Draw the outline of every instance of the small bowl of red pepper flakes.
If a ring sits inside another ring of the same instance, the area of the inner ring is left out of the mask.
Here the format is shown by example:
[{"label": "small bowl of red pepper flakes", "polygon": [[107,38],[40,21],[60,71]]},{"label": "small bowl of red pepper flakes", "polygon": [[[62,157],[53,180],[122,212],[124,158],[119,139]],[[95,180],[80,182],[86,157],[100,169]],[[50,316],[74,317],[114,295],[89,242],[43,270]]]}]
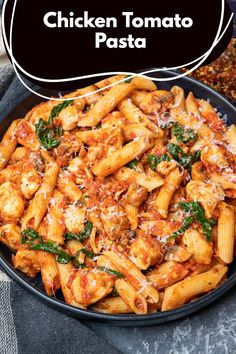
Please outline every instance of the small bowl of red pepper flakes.
[{"label": "small bowl of red pepper flakes", "polygon": [[[232,38],[231,42],[223,54],[217,59],[209,65],[203,66],[192,72],[189,76],[201,81],[206,84],[210,86],[225,96],[236,104],[236,38]],[[187,71],[184,68],[183,71]]]}]

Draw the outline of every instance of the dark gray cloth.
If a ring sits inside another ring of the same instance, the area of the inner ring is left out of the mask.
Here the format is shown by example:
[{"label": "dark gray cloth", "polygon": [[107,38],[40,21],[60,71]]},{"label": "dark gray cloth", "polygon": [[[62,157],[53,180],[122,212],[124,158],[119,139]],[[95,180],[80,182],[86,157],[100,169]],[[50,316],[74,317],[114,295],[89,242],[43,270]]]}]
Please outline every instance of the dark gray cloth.
[{"label": "dark gray cloth", "polygon": [[[121,353],[116,349],[110,345],[108,341],[97,335],[85,325],[73,318],[59,312],[53,309],[41,302],[8,278],[0,268],[0,354],[44,354],[56,352],[63,354],[77,353],[80,354],[97,354],[101,353],[114,354]],[[14,75],[11,66],[0,70],[0,123],[2,118],[10,112],[12,108],[24,98],[30,94]],[[31,84],[30,86],[36,88]]]},{"label": "dark gray cloth", "polygon": [[18,353],[30,354],[47,353],[59,353],[98,354],[102,353],[113,354],[121,353],[112,347],[107,341],[97,335],[86,326],[77,320],[53,309],[43,303],[24,290],[15,283],[11,282],[11,304],[16,332],[17,339]]}]

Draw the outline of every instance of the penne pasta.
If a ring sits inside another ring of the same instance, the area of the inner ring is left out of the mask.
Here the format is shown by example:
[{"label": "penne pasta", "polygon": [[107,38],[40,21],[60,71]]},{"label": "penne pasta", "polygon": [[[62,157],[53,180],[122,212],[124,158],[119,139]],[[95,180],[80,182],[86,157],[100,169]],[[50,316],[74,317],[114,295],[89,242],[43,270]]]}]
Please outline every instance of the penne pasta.
[{"label": "penne pasta", "polygon": [[147,141],[143,138],[136,141],[134,140],[124,146],[119,150],[112,153],[110,155],[93,166],[92,170],[95,175],[100,177],[104,177],[114,172],[127,163],[138,157],[153,146],[152,142]]},{"label": "penne pasta", "polygon": [[130,224],[131,228],[131,230],[136,230],[138,225],[138,207],[132,205],[127,203],[125,206],[125,208],[126,214]]},{"label": "penne pasta", "polygon": [[147,303],[143,295],[138,294],[130,284],[126,281],[122,279],[117,279],[115,283],[115,286],[117,291],[121,297],[125,302],[133,311],[134,313],[139,314],[146,314],[148,311],[147,307]]},{"label": "penne pasta", "polygon": [[177,167],[169,173],[170,174],[166,177],[165,182],[161,188],[159,192],[155,201],[154,207],[160,214],[163,218],[167,218],[167,215],[170,202],[173,196],[173,195],[179,186],[182,181],[183,176],[182,175]]},{"label": "penne pasta", "polygon": [[235,223],[235,214],[234,207],[223,202],[222,201],[219,211],[218,226],[217,249],[218,255],[223,262],[228,264],[232,262],[233,261],[234,249],[234,245]]},{"label": "penne pasta", "polygon": [[190,272],[184,266],[174,261],[169,261],[162,263],[158,268],[148,272],[146,276],[148,280],[153,286],[159,290],[170,286],[178,282],[184,278]]},{"label": "penne pasta", "polygon": [[61,287],[63,295],[67,303],[80,308],[86,308],[80,304],[76,302],[72,294],[71,290],[68,286],[68,283],[70,279],[70,276],[73,274],[74,270],[74,269],[71,263],[66,264],[62,264],[58,263],[58,267],[60,282]]},{"label": "penne pasta", "polygon": [[61,174],[58,176],[57,185],[58,189],[67,197],[73,202],[78,202],[82,197],[82,193],[81,191],[75,183],[68,177],[64,174],[65,175]]},{"label": "penne pasta", "polygon": [[85,117],[81,119],[78,123],[79,128],[80,127],[95,127],[101,120],[107,114],[128,94],[135,88],[133,84],[127,84],[123,83],[125,84],[120,84],[116,85],[109,90],[88,112]]},{"label": "penne pasta", "polygon": [[36,193],[26,213],[22,219],[22,230],[26,229],[28,226],[37,229],[45,214],[46,213],[49,201],[53,194],[54,189],[56,184],[57,178],[59,171],[59,166],[55,162],[51,160],[46,152],[42,152],[44,158],[47,166],[45,167],[47,168],[42,184],[39,189]]},{"label": "penne pasta", "polygon": [[[146,314],[147,312],[147,303],[145,299],[142,295],[137,293],[137,291],[127,280],[121,279],[117,279],[115,282],[115,287],[118,293],[122,299],[131,309],[131,310],[137,314]],[[103,255],[99,257],[97,262],[99,266],[117,271],[119,269],[105,256]]]},{"label": "penne pasta", "polygon": [[219,283],[227,272],[227,267],[220,264],[218,264],[208,271],[185,279],[165,289],[165,291],[162,306],[162,311],[171,310],[183,305],[190,300],[195,297],[208,292],[214,289]]},{"label": "penne pasta", "polygon": [[2,170],[7,164],[11,157],[17,146],[17,140],[15,136],[15,132],[19,122],[20,122],[20,120],[17,120],[13,121],[8,129],[4,135],[0,144],[0,170]]},{"label": "penne pasta", "polygon": [[142,273],[129,258],[122,254],[118,252],[107,251],[109,252],[104,252],[104,254],[119,271],[124,274],[127,279],[138,291],[138,293],[142,294],[147,300],[148,302],[153,303],[158,303],[159,297],[158,292],[155,288],[150,285],[146,278]]},{"label": "penne pasta", "polygon": [[53,196],[52,197],[50,201],[50,208],[46,218],[47,224],[47,230],[46,237],[49,241],[50,240],[59,244],[63,244],[64,240],[63,235],[65,231],[64,220],[63,212],[65,201],[64,195],[57,190],[54,190]]},{"label": "penne pasta", "polygon": [[57,263],[53,254],[46,254],[48,253],[41,252],[41,256],[40,254],[41,260],[41,272],[43,284],[44,284],[46,293],[50,296],[54,295],[55,293],[60,287],[59,271],[58,270]]},{"label": "penne pasta", "polygon": [[133,311],[120,296],[115,296],[117,297],[108,297],[99,301],[90,308],[95,311],[100,313],[115,314],[121,314],[132,313]]},{"label": "penne pasta", "polygon": [[198,107],[197,101],[196,101],[192,92],[190,92],[185,101],[186,109],[188,113],[194,115],[196,117],[200,117],[200,113]]}]

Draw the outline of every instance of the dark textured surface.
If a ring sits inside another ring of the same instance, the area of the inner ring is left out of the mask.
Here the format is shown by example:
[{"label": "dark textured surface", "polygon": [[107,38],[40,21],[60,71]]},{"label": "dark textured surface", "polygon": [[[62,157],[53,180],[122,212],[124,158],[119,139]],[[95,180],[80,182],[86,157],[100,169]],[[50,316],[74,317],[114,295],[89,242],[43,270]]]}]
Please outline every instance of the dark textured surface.
[{"label": "dark textured surface", "polygon": [[207,308],[191,316],[184,319],[165,324],[145,327],[124,328],[116,327],[109,327],[103,324],[91,323],[87,323],[91,328],[101,335],[108,339],[118,348],[124,353],[129,354],[209,354],[236,354],[236,289],[232,289],[230,293],[225,295]]}]

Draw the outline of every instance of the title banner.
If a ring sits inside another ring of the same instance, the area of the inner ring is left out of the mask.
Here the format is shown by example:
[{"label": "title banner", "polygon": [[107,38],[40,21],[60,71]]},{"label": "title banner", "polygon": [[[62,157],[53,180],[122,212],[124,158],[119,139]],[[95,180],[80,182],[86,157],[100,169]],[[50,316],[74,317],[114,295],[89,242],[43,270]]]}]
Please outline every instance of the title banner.
[{"label": "title banner", "polygon": [[[107,72],[133,72],[155,67],[180,67],[192,62],[206,53],[213,44],[220,26],[222,32],[230,18],[230,11],[228,5],[221,0],[205,0],[191,1],[187,0],[153,1],[146,3],[129,0],[109,1],[82,1],[42,0],[38,1],[26,0],[5,0],[3,9],[4,21],[5,44],[10,57],[19,73],[43,86],[51,86],[53,80],[62,79]],[[218,57],[223,52],[230,40],[232,33],[232,22],[204,62],[207,63]],[[71,88],[79,84],[74,81],[69,84]]]}]

